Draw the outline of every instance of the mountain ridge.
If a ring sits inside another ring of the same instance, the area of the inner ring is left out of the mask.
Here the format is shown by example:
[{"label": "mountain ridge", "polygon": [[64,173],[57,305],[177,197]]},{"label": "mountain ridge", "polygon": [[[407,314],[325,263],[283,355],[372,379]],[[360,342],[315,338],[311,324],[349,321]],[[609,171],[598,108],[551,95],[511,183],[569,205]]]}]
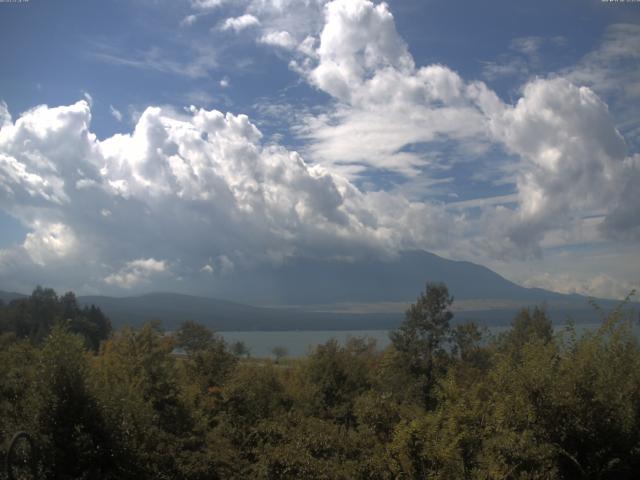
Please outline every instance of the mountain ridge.
[{"label": "mountain ridge", "polygon": [[450,260],[426,251],[408,251],[400,254],[390,261],[377,258],[350,262],[301,258],[276,266],[264,265],[250,271],[235,271],[215,281],[212,289],[216,297],[252,304],[289,305],[329,304],[344,302],[398,302],[413,301],[428,281],[445,283],[454,297],[462,299],[499,298],[537,301],[567,299],[580,300],[585,297],[574,294],[563,294],[542,289],[522,287],[484,266],[467,261]]},{"label": "mountain ridge", "polygon": [[[401,322],[407,305],[413,303],[428,281],[444,281],[455,300],[453,306],[456,321],[473,320],[486,325],[507,325],[521,307],[546,304],[553,321],[559,324],[569,316],[581,323],[597,321],[599,316],[588,304],[588,298],[577,294],[563,294],[538,288],[526,288],[508,280],[484,266],[470,262],[449,260],[428,252],[405,252],[392,260],[370,259],[357,262],[323,261],[311,259],[298,259],[280,266],[263,266],[254,271],[235,271],[212,282],[211,296],[156,291],[120,297],[101,295],[77,296],[82,305],[94,304],[110,317],[115,327],[126,325],[136,326],[150,320],[160,320],[166,329],[176,328],[183,320],[195,320],[219,331],[248,330],[364,330],[392,328]],[[611,300],[597,300],[604,309],[612,308],[619,302]],[[21,294],[0,292],[0,298],[20,298]]]}]

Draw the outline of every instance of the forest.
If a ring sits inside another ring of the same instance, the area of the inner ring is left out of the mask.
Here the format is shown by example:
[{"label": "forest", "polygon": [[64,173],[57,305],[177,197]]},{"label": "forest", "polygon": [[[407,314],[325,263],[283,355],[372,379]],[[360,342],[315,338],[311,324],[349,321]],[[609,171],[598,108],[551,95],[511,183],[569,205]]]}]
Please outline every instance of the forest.
[{"label": "forest", "polygon": [[632,330],[634,319],[624,302],[611,312],[601,312],[602,322],[598,329],[579,334],[571,321],[555,332],[543,306],[521,310],[506,332],[493,337],[474,323],[456,323],[451,309],[453,298],[444,284],[429,283],[407,312],[402,326],[390,332],[391,345],[382,351],[371,341],[355,337],[343,345],[334,340],[318,346],[304,358],[286,359],[251,358],[241,345],[229,345],[204,326],[187,320],[175,332],[164,332],[158,323],[112,331],[108,318],[98,308],[80,306],[72,292],[59,297],[53,290],[37,288],[30,297],[0,306],[0,452],[4,458],[14,432],[25,431],[34,441],[39,479],[633,479],[640,470],[640,347]]}]

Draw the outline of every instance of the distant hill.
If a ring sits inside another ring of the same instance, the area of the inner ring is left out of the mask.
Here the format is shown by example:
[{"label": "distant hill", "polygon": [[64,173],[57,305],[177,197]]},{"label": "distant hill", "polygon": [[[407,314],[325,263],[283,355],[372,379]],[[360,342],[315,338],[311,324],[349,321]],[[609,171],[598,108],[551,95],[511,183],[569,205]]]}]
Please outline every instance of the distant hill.
[{"label": "distant hill", "polygon": [[[150,320],[160,320],[166,329],[175,329],[183,320],[194,320],[219,331],[262,330],[349,330],[386,329],[397,325],[403,320],[406,307],[415,300],[427,281],[443,281],[454,296],[455,321],[473,320],[485,325],[508,325],[521,307],[545,304],[554,322],[563,323],[569,317],[580,323],[599,321],[599,314],[588,305],[587,298],[579,295],[565,295],[536,288],[525,288],[511,282],[487,268],[470,262],[452,261],[427,252],[405,252],[392,260],[370,259],[353,262],[299,259],[277,266],[264,266],[248,271],[237,270],[212,281],[211,296],[228,300],[171,293],[154,293],[129,297],[79,296],[79,303],[98,305],[117,327],[128,324],[134,326]],[[6,301],[19,298],[20,294],[0,292],[0,298]],[[599,303],[605,310],[613,308],[617,302],[602,299]],[[269,308],[250,305],[269,305]]]},{"label": "distant hill", "polygon": [[17,299],[24,298],[28,295],[12,292],[10,292],[0,291],[0,300],[5,304]]},{"label": "distant hill", "polygon": [[335,260],[297,259],[278,266],[263,266],[247,271],[236,271],[226,275],[216,282],[211,292],[212,296],[250,304],[297,305],[331,304],[345,302],[400,302],[413,301],[428,280],[445,282],[456,299],[494,299],[536,302],[556,300],[584,302],[585,298],[578,295],[564,295],[536,288],[525,288],[509,281],[488,268],[467,261],[452,261],[424,251],[412,251],[403,253],[389,261],[376,258],[350,262]]},{"label": "distant hill", "polygon": [[[138,326],[148,321],[159,320],[165,329],[174,330],[185,320],[197,321],[217,331],[272,331],[295,330],[373,330],[394,328],[403,321],[405,308],[403,304],[396,304],[379,314],[374,307],[366,313],[354,313],[347,311],[321,311],[319,306],[290,308],[264,308],[210,298],[170,293],[152,293],[144,295],[128,297],[82,296],[77,299],[82,304],[99,306],[117,328],[125,325]],[[454,305],[455,314],[454,322],[473,321],[489,326],[509,325],[518,310],[524,306],[535,305],[541,303],[524,301],[502,304],[490,303],[476,307],[469,303],[461,310]],[[578,323],[589,323],[599,321],[598,313],[585,302],[546,302],[552,321],[561,324],[570,316]],[[603,309],[612,308],[614,302],[602,301]]]},{"label": "distant hill", "polygon": [[[382,330],[397,327],[404,318],[404,312],[408,303],[384,304],[384,308],[377,308],[379,304],[352,305],[348,304],[269,308],[253,306],[210,298],[171,293],[150,293],[145,295],[125,297],[91,296],[78,296],[80,305],[96,305],[110,318],[114,327],[119,328],[126,325],[139,326],[148,321],[158,320],[168,330],[176,329],[184,320],[192,320],[206,325],[216,331],[272,331],[295,330]],[[524,306],[538,305],[543,302],[529,301],[500,302],[496,301],[479,302],[459,300],[453,304],[455,314],[454,323],[472,320],[482,325],[492,326],[509,325],[517,311]],[[563,323],[569,316],[579,323],[591,323],[599,320],[598,313],[588,305],[585,298],[581,301],[545,302],[554,323]],[[0,299],[6,302],[27,297],[22,294],[0,291]],[[611,309],[616,302],[604,300],[598,303],[605,309]],[[350,310],[364,310],[362,314]]]}]

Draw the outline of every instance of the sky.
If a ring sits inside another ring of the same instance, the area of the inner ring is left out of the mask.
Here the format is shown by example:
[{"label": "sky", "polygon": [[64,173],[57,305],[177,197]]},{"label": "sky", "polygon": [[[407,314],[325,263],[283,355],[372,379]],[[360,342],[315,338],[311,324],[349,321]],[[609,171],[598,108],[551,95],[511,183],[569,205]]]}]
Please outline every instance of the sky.
[{"label": "sky", "polygon": [[79,293],[129,294],[160,289],[205,294],[215,278],[268,263],[276,266],[300,258],[356,260],[393,257],[404,251],[422,249],[448,258],[481,263],[520,285],[619,299],[640,283],[640,2],[578,0],[457,2],[438,0],[115,0],[108,2],[26,0],[0,3],[0,289],[29,292],[37,283]]}]

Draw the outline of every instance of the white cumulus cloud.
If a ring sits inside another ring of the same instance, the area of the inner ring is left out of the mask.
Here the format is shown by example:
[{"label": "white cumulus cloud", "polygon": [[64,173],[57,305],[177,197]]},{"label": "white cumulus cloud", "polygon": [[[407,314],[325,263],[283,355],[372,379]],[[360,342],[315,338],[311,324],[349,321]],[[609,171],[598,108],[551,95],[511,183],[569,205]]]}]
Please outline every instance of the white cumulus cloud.
[{"label": "white cumulus cloud", "polygon": [[621,300],[634,291],[638,291],[640,284],[617,279],[607,274],[600,274],[587,278],[576,278],[575,275],[567,274],[559,274],[543,273],[525,280],[524,285],[528,287],[536,287],[569,294],[573,293],[588,296]]},{"label": "white cumulus cloud", "polygon": [[270,31],[261,36],[259,40],[262,43],[283,48],[287,49],[291,49],[296,47],[296,43],[290,33],[286,31]]},{"label": "white cumulus cloud", "polygon": [[318,65],[310,73],[311,80],[320,88],[341,100],[349,100],[353,91],[365,80],[372,77],[375,72],[387,66],[408,72],[415,66],[405,43],[397,33],[393,17],[385,3],[376,5],[366,0],[335,0],[327,5],[325,11],[325,24],[320,37],[320,45],[317,52],[320,60]]},{"label": "white cumulus cloud", "polygon": [[112,274],[105,277],[104,281],[108,284],[115,285],[127,289],[149,281],[150,277],[156,274],[164,272],[167,268],[166,262],[150,258],[144,259],[140,258],[126,263],[122,269]]},{"label": "white cumulus cloud", "polygon": [[[548,230],[565,226],[577,219],[587,216],[612,214],[625,187],[632,178],[636,169],[627,162],[627,146],[617,130],[606,105],[593,91],[586,87],[578,87],[563,78],[536,79],[525,86],[522,98],[515,105],[487,112],[493,136],[521,158],[516,182],[519,199],[519,207],[510,232],[511,239],[521,245],[536,245]],[[629,204],[626,208],[636,208]]]},{"label": "white cumulus cloud", "polygon": [[[610,91],[600,74],[606,58],[629,58],[633,42],[623,37],[632,27],[616,26],[596,54],[584,60],[580,69],[532,81],[523,86],[519,100],[508,104],[482,82],[469,82],[446,65],[416,65],[397,29],[389,5],[365,0],[257,0],[244,2],[244,15],[227,20],[229,30],[256,26],[256,40],[287,50],[292,68],[314,87],[328,94],[333,100],[319,112],[288,116],[295,119],[294,133],[307,141],[300,153],[263,139],[262,133],[247,116],[204,109],[149,106],[140,115],[132,131],[100,140],[90,131],[91,107],[87,100],[60,107],[37,106],[14,119],[0,102],[0,206],[30,229],[23,245],[2,252],[0,279],[16,278],[51,264],[67,265],[68,283],[102,285],[132,289],[177,278],[219,278],[227,272],[294,256],[347,259],[370,252],[390,256],[401,250],[422,248],[466,259],[517,257],[577,242],[584,236],[592,243],[612,237],[634,241],[640,237],[640,157],[631,153],[599,91]],[[513,188],[493,198],[452,204],[427,200],[431,189],[450,180],[428,178],[429,169],[450,170],[454,161],[475,162],[475,172],[490,171],[496,182]],[[391,173],[406,181],[404,188],[371,186],[364,181],[370,174]],[[151,51],[138,63],[167,71],[183,71],[182,64],[168,63],[159,52]],[[513,48],[531,55],[539,48],[539,39],[527,38],[514,43]],[[221,0],[192,1],[196,9],[216,9]],[[194,78],[208,73],[212,60],[192,71]],[[500,160],[484,154],[498,151]]]},{"label": "white cumulus cloud", "polygon": [[250,27],[259,25],[260,23],[258,19],[254,16],[250,14],[245,14],[238,17],[232,17],[228,18],[223,22],[222,26],[222,30],[232,30],[236,32],[246,29]]},{"label": "white cumulus cloud", "polygon": [[72,254],[76,245],[76,240],[72,231],[68,226],[58,223],[45,223],[37,220],[32,226],[33,231],[28,233],[23,245],[26,251],[34,262],[39,265],[46,265],[51,258],[61,258]]},{"label": "white cumulus cloud", "polygon": [[67,258],[69,266],[76,265],[76,282],[83,276],[98,286],[103,280],[112,287],[134,288],[151,281],[154,264],[129,259],[160,259],[173,267],[162,276],[153,275],[153,281],[168,281],[172,275],[188,278],[200,272],[203,265],[212,265],[214,275],[261,262],[271,262],[298,255],[324,257],[361,255],[373,251],[390,255],[400,249],[443,245],[451,220],[440,207],[412,202],[403,197],[383,192],[363,193],[346,179],[318,165],[308,165],[298,153],[262,141],[262,134],[246,116],[192,107],[180,113],[169,108],[149,107],[143,112],[131,134],[118,134],[100,141],[89,129],[91,114],[88,104],[82,101],[72,105],[52,108],[41,106],[31,110],[0,131],[0,165],[12,174],[1,177],[0,206],[32,229],[25,247],[31,260],[45,268],[52,259]]}]

